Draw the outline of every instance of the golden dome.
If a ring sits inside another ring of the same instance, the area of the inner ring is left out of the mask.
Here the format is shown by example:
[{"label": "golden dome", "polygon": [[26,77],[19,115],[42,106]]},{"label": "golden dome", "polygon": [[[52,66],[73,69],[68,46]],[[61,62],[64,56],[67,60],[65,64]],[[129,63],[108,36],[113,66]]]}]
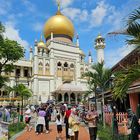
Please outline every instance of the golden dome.
[{"label": "golden dome", "polygon": [[74,34],[74,27],[71,21],[66,17],[58,11],[55,16],[54,16],[49,19],[48,20],[45,24],[44,29],[44,37],[46,38],[50,36],[51,35],[51,31],[54,35],[65,35],[71,37],[71,39],[73,38]]},{"label": "golden dome", "polygon": [[45,43],[41,40],[41,42],[40,40],[37,44],[38,47],[46,47]]},{"label": "golden dome", "polygon": [[80,53],[81,56],[85,56],[84,52],[80,49],[79,53]]}]

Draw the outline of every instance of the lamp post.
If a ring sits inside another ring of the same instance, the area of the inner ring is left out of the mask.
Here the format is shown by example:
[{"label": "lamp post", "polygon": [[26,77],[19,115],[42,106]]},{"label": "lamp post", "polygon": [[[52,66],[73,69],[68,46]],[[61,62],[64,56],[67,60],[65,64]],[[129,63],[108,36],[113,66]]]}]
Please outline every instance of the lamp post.
[{"label": "lamp post", "polygon": [[[113,111],[113,115],[112,122],[113,126],[112,124],[113,132],[113,139],[118,139],[118,121],[116,115],[116,107],[114,99],[113,101],[112,109]],[[113,73],[110,78],[110,87],[112,92],[112,88],[114,87],[114,79],[115,77]]]}]

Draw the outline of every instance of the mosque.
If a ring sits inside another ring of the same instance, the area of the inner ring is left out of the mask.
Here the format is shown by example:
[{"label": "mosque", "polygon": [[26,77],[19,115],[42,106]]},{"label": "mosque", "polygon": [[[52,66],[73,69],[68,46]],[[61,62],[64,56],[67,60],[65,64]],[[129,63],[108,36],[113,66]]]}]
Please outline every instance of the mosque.
[{"label": "mosque", "polygon": [[[45,41],[41,37],[40,41],[35,40],[34,49],[30,48],[29,60],[22,59],[15,63],[14,64],[16,67],[12,73],[9,73],[9,77],[10,81],[9,81],[8,85],[12,87],[17,84],[22,83],[27,86],[31,89],[32,95],[31,102],[36,103],[43,102],[54,99],[57,103],[60,102],[74,103],[77,104],[82,99],[82,95],[88,90],[87,79],[82,77],[82,74],[88,71],[92,64],[92,57],[90,51],[88,57],[88,62],[85,62],[85,53],[81,50],[78,35],[76,37],[76,43],[73,42],[74,36],[74,31],[75,31],[73,23],[65,16],[61,12],[58,5],[58,9],[55,15],[49,18],[46,22],[43,30]],[[95,48],[97,51],[97,61],[99,62],[104,61],[104,57],[105,39],[99,34],[95,40]],[[3,98],[6,94],[5,89],[1,89],[0,93]],[[13,98],[16,102],[16,94],[11,94],[9,98]],[[3,101],[6,99],[4,97]],[[1,100],[2,102],[2,97]]]}]

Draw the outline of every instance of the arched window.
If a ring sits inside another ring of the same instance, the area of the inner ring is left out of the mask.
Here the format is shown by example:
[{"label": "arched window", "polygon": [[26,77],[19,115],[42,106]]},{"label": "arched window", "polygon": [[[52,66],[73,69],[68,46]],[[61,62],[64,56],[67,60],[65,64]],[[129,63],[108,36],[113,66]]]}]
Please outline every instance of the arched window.
[{"label": "arched window", "polygon": [[62,65],[61,62],[58,62],[57,65],[59,67],[63,66]]},{"label": "arched window", "polygon": [[62,66],[61,62],[58,62],[57,65],[57,70],[61,70],[61,66]]},{"label": "arched window", "polygon": [[64,64],[64,67],[68,67],[68,63],[66,61]]},{"label": "arched window", "polygon": [[43,72],[43,66],[42,62],[39,62],[39,74],[41,74],[42,76]]},{"label": "arched window", "polygon": [[61,102],[62,100],[62,95],[60,93],[58,96],[58,102]]},{"label": "arched window", "polygon": [[68,71],[68,63],[66,61],[64,64],[64,71]]},{"label": "arched window", "polygon": [[72,92],[70,96],[71,102],[72,104],[72,102],[75,103],[75,94],[73,93]]},{"label": "arched window", "polygon": [[67,92],[66,94],[65,92],[64,97],[64,101],[67,102],[68,102],[69,97]]},{"label": "arched window", "polygon": [[45,71],[46,75],[49,75],[50,67],[49,63],[46,63],[45,66]]}]

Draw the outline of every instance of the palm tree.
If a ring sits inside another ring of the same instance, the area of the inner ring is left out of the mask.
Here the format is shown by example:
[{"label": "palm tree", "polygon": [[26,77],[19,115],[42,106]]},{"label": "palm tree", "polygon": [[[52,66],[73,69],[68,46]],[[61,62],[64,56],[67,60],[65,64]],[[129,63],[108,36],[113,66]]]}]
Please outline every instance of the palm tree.
[{"label": "palm tree", "polygon": [[[116,72],[115,85],[113,91],[115,99],[119,98],[120,99],[122,100],[126,95],[126,93],[130,85],[135,81],[140,78],[140,70],[139,72],[140,65],[133,65],[128,68],[129,69],[124,69],[121,71],[117,73]],[[108,34],[120,34],[128,36],[129,38],[126,40],[127,44],[132,45],[133,45],[138,48],[140,48],[140,6],[139,8],[134,10],[129,16],[127,20],[126,29],[120,32],[112,32]],[[138,51],[140,50],[138,49],[137,49]]]},{"label": "palm tree", "polygon": [[126,40],[127,43],[131,45],[134,45],[140,47],[140,6],[139,8],[134,10],[130,15],[126,21],[127,22],[126,24],[126,28],[121,31],[117,31],[108,33],[109,34],[118,35],[120,34],[125,35],[129,37],[130,38]]},{"label": "palm tree", "polygon": [[114,81],[114,86],[113,90],[114,96],[115,99],[119,99],[123,100],[126,96],[127,95],[127,91],[129,87],[132,83],[140,78],[140,65],[132,65],[131,67],[127,69],[123,69],[123,70],[116,73],[115,76],[116,74]]},{"label": "palm tree", "polygon": [[[83,76],[88,78],[89,91],[91,92],[91,91],[95,93],[95,100],[96,100],[96,96],[97,88],[99,88],[101,93],[102,93],[102,106],[104,106],[104,96],[103,91],[107,89],[108,86],[109,88],[109,81],[111,77],[112,73],[110,69],[104,68],[104,62],[100,62],[102,63],[99,63],[92,65],[91,70],[83,74]],[[103,117],[104,114],[102,114],[102,116],[103,118],[101,119],[104,119],[104,115]],[[103,120],[103,122],[105,126],[105,121]],[[96,101],[95,102],[96,105]],[[103,109],[102,112],[103,113]]]},{"label": "palm tree", "polygon": [[109,80],[112,74],[111,70],[107,68],[104,68],[104,62],[100,62],[102,63],[99,63],[92,65],[91,70],[83,74],[84,77],[88,77],[88,84],[90,88],[90,90],[96,90],[97,88],[97,87],[103,90],[104,90],[108,87],[109,83]]},{"label": "palm tree", "polygon": [[22,102],[21,109],[21,121],[23,121],[23,100],[26,99],[27,99],[32,96],[31,92],[25,85],[21,84],[18,85],[13,87],[14,91],[18,93],[18,94],[21,98]]}]

